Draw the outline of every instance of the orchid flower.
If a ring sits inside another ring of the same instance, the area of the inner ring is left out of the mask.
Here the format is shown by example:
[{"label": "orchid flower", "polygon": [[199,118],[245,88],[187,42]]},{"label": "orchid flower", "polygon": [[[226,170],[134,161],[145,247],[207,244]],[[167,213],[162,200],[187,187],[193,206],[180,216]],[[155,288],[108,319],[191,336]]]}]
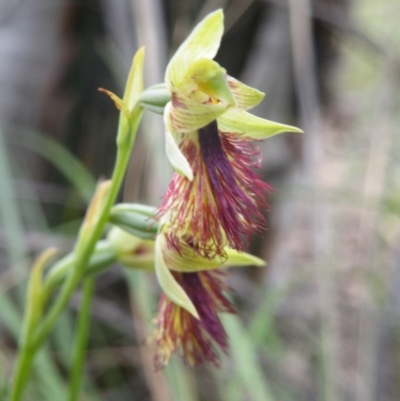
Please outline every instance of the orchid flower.
[{"label": "orchid flower", "polygon": [[226,257],[217,256],[211,260],[201,256],[188,244],[182,245],[178,251],[168,237],[168,222],[162,228],[156,239],[155,250],[155,269],[158,280],[164,291],[159,303],[157,321],[157,328],[154,334],[156,345],[155,367],[160,369],[167,364],[169,359],[173,353],[178,352],[189,365],[200,365],[210,361],[217,367],[219,363],[218,347],[226,353],[228,347],[227,336],[217,313],[235,313],[235,309],[226,296],[228,289],[224,281],[225,272],[221,269],[228,266],[242,266],[247,265],[264,266],[266,262],[254,256],[228,248],[224,250]]},{"label": "orchid flower", "polygon": [[254,116],[246,111],[260,103],[264,94],[227,75],[226,70],[213,60],[218,50],[223,32],[223,11],[219,10],[212,13],[199,23],[173,56],[167,67],[165,78],[166,86],[172,98],[163,111],[166,130],[166,149],[168,157],[176,172],[173,177],[159,210],[159,216],[169,215],[171,227],[169,240],[178,248],[182,245],[182,238],[190,234],[190,238],[185,238],[200,255],[210,259],[217,255],[224,256],[225,246],[243,251],[249,235],[260,230],[266,224],[257,207],[267,207],[265,199],[271,187],[260,179],[252,170],[260,165],[259,153],[250,145],[250,141],[264,139],[283,132],[302,132],[298,128],[273,122]]}]

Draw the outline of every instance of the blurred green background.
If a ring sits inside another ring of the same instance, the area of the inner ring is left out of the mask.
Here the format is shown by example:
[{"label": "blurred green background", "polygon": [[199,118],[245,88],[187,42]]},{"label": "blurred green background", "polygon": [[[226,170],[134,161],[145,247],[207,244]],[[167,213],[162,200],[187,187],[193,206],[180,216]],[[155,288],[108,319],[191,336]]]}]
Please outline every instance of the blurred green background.
[{"label": "blurred green background", "polygon": [[[223,357],[221,368],[189,368],[176,356],[163,372],[154,372],[152,365],[153,348],[145,343],[154,326],[159,288],[153,276],[115,266],[97,278],[82,400],[223,401],[394,401],[400,399],[400,141],[396,140],[400,116],[400,3],[395,0],[157,0],[0,0],[0,389],[5,392],[15,357],[26,282],[32,258],[48,246],[57,246],[63,254],[72,250],[74,236],[98,178],[109,177],[115,156],[115,138],[118,115],[110,99],[97,91],[100,86],[121,94],[134,51],[146,44],[146,86],[162,82],[165,67],[170,57],[198,20],[217,7],[224,7],[226,32],[217,59],[231,75],[267,93],[265,100],[254,112],[262,117],[302,127],[304,134],[284,134],[259,144],[263,152],[262,176],[276,188],[268,214],[269,228],[262,238],[254,238],[249,249],[269,262],[265,269],[231,270],[230,284],[239,316],[222,316],[230,338],[231,354]],[[161,117],[148,113],[144,117],[121,199],[158,205],[172,173],[164,154],[164,131]],[[77,293],[35,365],[25,400],[53,401],[64,400],[76,311],[80,301]]]}]

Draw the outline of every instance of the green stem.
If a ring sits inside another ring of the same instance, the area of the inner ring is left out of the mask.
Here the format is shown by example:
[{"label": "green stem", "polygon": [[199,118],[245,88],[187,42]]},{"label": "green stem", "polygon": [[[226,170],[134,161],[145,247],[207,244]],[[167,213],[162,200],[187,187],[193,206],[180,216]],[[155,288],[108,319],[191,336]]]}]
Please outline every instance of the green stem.
[{"label": "green stem", "polygon": [[35,354],[49,335],[60,315],[66,307],[71,297],[85,272],[86,267],[95,247],[101,236],[108,220],[111,208],[115,202],[123,181],[130,155],[135,139],[138,127],[142,114],[142,108],[138,106],[132,111],[132,117],[129,124],[120,124],[117,139],[117,156],[111,180],[111,187],[106,197],[99,217],[94,226],[87,236],[78,235],[78,242],[75,248],[76,251],[73,268],[65,281],[55,302],[48,312],[32,337],[27,340],[29,342],[18,357],[18,362],[15,369],[10,401],[19,401],[22,395],[31,363]]},{"label": "green stem", "polygon": [[79,311],[78,325],[75,343],[75,347],[72,368],[70,378],[69,392],[67,398],[68,401],[74,401],[78,400],[79,394],[81,389],[83,378],[83,370],[90,324],[90,312],[94,289],[94,278],[88,278],[84,280],[82,298]]},{"label": "green stem", "polygon": [[34,354],[33,350],[28,347],[24,346],[19,352],[16,364],[14,380],[12,384],[9,400],[12,401],[18,401],[21,397],[27,380]]},{"label": "green stem", "polygon": [[129,159],[130,149],[120,149],[118,153],[114,171],[112,178],[112,182],[110,190],[104,204],[102,212],[89,237],[85,241],[85,246],[80,247],[78,243],[76,247],[77,251],[74,268],[71,272],[64,284],[58,297],[54,304],[38,328],[34,339],[33,346],[35,350],[39,348],[45,340],[51,331],[59,316],[65,308],[81,279],[90,257],[98,240],[99,240],[107,223],[110,210],[115,201],[119,191]]}]

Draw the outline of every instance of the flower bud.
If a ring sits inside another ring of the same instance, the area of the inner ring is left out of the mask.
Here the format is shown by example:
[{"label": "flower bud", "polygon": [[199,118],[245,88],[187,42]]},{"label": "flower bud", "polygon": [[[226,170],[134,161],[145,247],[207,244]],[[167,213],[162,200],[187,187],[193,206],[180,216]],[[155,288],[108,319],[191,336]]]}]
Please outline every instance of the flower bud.
[{"label": "flower bud", "polygon": [[158,225],[154,218],[158,209],[150,206],[138,204],[119,204],[112,207],[109,219],[110,223],[121,228],[122,229],[135,236],[145,239],[152,239],[156,236],[158,229]]},{"label": "flower bud", "polygon": [[130,234],[118,227],[113,227],[110,231],[107,237],[108,242],[114,247],[117,261],[127,267],[150,271],[154,270],[154,241],[143,239]]},{"label": "flower bud", "polygon": [[164,109],[166,105],[171,99],[170,94],[166,88],[165,84],[157,84],[146,89],[145,91],[141,93],[139,100],[139,105],[144,108],[161,115],[164,113]]}]

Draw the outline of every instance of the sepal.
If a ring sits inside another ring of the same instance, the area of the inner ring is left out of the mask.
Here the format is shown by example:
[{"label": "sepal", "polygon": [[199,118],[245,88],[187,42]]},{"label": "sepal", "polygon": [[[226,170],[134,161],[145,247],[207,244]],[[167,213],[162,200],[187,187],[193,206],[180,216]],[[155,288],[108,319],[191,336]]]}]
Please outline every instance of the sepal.
[{"label": "sepal", "polygon": [[266,263],[264,260],[252,255],[245,252],[238,252],[237,250],[230,248],[225,248],[225,250],[227,257],[222,266],[222,267],[235,266],[251,266],[262,267],[266,265]]},{"label": "sepal", "polygon": [[155,251],[155,270],[158,281],[161,287],[167,296],[170,300],[189,312],[195,317],[199,320],[199,316],[197,311],[191,300],[183,289],[178,283],[173,276],[171,272],[166,264],[164,260],[163,250],[160,241],[161,235],[159,235],[156,240]]},{"label": "sepal", "polygon": [[230,76],[227,76],[227,81],[231,91],[237,103],[237,108],[244,110],[250,109],[258,105],[262,101],[265,96],[264,93],[254,88],[250,87]]},{"label": "sepal", "polygon": [[180,46],[168,64],[165,77],[165,80],[168,86],[168,90],[172,92],[174,86],[179,87],[185,75],[187,69],[193,61],[203,58],[207,58],[211,59],[215,57],[219,47],[223,33],[223,11],[219,9],[206,17],[197,25],[189,36]]},{"label": "sepal", "polygon": [[124,94],[123,101],[126,105],[131,114],[138,102],[141,94],[143,91],[143,77],[144,61],[145,51],[144,46],[138,50],[134,56],[131,69],[130,70],[127,81]]},{"label": "sepal", "polygon": [[181,151],[177,142],[177,138],[175,138],[173,129],[169,119],[171,106],[170,102],[166,107],[164,116],[165,126],[166,153],[169,160],[175,171],[176,171],[183,176],[187,177],[191,182],[193,179],[193,172],[188,161]]},{"label": "sepal", "polygon": [[256,140],[265,139],[284,132],[293,132],[302,133],[302,130],[294,126],[286,125],[263,119],[246,112],[246,111],[235,109],[229,109],[217,119],[219,129],[224,132],[232,132],[245,134],[245,136]]}]

